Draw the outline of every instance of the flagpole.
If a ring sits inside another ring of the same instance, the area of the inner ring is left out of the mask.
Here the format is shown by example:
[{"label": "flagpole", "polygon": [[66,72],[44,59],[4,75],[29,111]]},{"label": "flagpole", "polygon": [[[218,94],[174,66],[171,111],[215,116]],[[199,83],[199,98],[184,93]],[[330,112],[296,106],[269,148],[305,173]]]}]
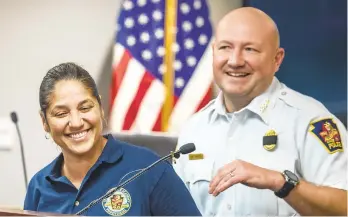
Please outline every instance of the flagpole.
[{"label": "flagpole", "polygon": [[176,28],[177,6],[177,0],[166,0],[165,11],[165,21],[164,44],[165,48],[164,63],[164,69],[163,82],[165,86],[165,98],[162,112],[161,121],[161,127],[164,132],[168,130],[169,120],[173,108],[174,100],[174,86],[175,72],[173,69],[173,64],[175,57],[175,52],[172,51],[172,46],[176,40]]}]

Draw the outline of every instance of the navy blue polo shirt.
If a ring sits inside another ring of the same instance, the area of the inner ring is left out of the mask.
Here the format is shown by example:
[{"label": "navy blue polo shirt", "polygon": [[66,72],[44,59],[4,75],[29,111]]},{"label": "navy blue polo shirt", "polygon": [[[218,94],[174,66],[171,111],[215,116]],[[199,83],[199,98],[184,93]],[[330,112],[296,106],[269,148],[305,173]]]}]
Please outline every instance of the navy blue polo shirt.
[{"label": "navy blue polo shirt", "polygon": [[[100,197],[120,183],[123,176],[130,172],[144,168],[159,159],[157,155],[148,149],[128,144],[115,139],[111,135],[107,135],[108,140],[101,155],[95,164],[87,173],[81,185],[80,189],[76,189],[70,181],[65,176],[61,176],[61,168],[63,160],[63,155],[58,156],[54,161],[34,175],[30,182],[26,196],[24,205],[24,209],[43,212],[52,212],[66,214],[75,214],[94,200]],[[169,216],[192,216],[201,215],[196,206],[189,192],[184,184],[174,171],[171,165],[167,162],[161,162],[138,178],[88,210],[84,215],[127,215],[131,216],[144,215],[149,216],[154,215]],[[136,173],[131,173],[124,178],[122,182],[128,178]]]}]

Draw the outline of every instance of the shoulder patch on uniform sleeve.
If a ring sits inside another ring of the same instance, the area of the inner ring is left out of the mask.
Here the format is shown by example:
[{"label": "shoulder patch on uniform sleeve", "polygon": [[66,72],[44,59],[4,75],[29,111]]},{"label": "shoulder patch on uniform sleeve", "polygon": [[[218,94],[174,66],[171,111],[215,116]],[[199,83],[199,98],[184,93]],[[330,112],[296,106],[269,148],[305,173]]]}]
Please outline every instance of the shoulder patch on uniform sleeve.
[{"label": "shoulder patch on uniform sleeve", "polygon": [[327,119],[316,120],[318,121],[311,122],[309,130],[320,142],[330,154],[332,154],[336,152],[343,152],[343,147],[340,134],[336,124],[332,118],[325,118]]}]

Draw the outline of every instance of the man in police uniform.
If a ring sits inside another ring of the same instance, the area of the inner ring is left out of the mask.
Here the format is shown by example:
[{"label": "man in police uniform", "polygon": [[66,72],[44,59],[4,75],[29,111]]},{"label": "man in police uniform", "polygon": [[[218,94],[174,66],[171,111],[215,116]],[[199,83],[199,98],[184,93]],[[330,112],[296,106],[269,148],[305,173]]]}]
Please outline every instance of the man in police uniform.
[{"label": "man in police uniform", "polygon": [[190,119],[183,129],[179,137],[178,148],[185,143],[194,142],[197,150],[188,156],[182,156],[174,165],[176,171],[186,184],[202,214],[206,216],[227,215],[347,215],[347,180],[346,131],[342,123],[319,102],[314,99],[296,92],[278,81],[274,76],[281,64],[284,57],[284,49],[279,47],[279,33],[273,20],[263,12],[254,8],[240,8],[229,13],[218,23],[213,50],[213,60],[214,78],[222,92],[204,108]]}]

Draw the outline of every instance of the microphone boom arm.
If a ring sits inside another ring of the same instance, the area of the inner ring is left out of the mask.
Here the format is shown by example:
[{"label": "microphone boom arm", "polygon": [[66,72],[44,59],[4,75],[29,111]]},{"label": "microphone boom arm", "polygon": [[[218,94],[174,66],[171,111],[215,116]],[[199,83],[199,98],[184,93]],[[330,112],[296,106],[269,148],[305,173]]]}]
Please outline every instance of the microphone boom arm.
[{"label": "microphone boom arm", "polygon": [[89,209],[95,205],[99,203],[104,199],[110,196],[115,192],[126,185],[134,180],[153,167],[160,162],[166,160],[170,158],[179,158],[181,151],[182,150],[178,150],[174,152],[173,151],[169,154],[159,159],[150,165],[144,168],[139,172],[134,175],[130,178],[123,182],[119,185],[109,190],[107,193],[93,201],[84,208],[75,214],[76,215],[81,215]]}]

